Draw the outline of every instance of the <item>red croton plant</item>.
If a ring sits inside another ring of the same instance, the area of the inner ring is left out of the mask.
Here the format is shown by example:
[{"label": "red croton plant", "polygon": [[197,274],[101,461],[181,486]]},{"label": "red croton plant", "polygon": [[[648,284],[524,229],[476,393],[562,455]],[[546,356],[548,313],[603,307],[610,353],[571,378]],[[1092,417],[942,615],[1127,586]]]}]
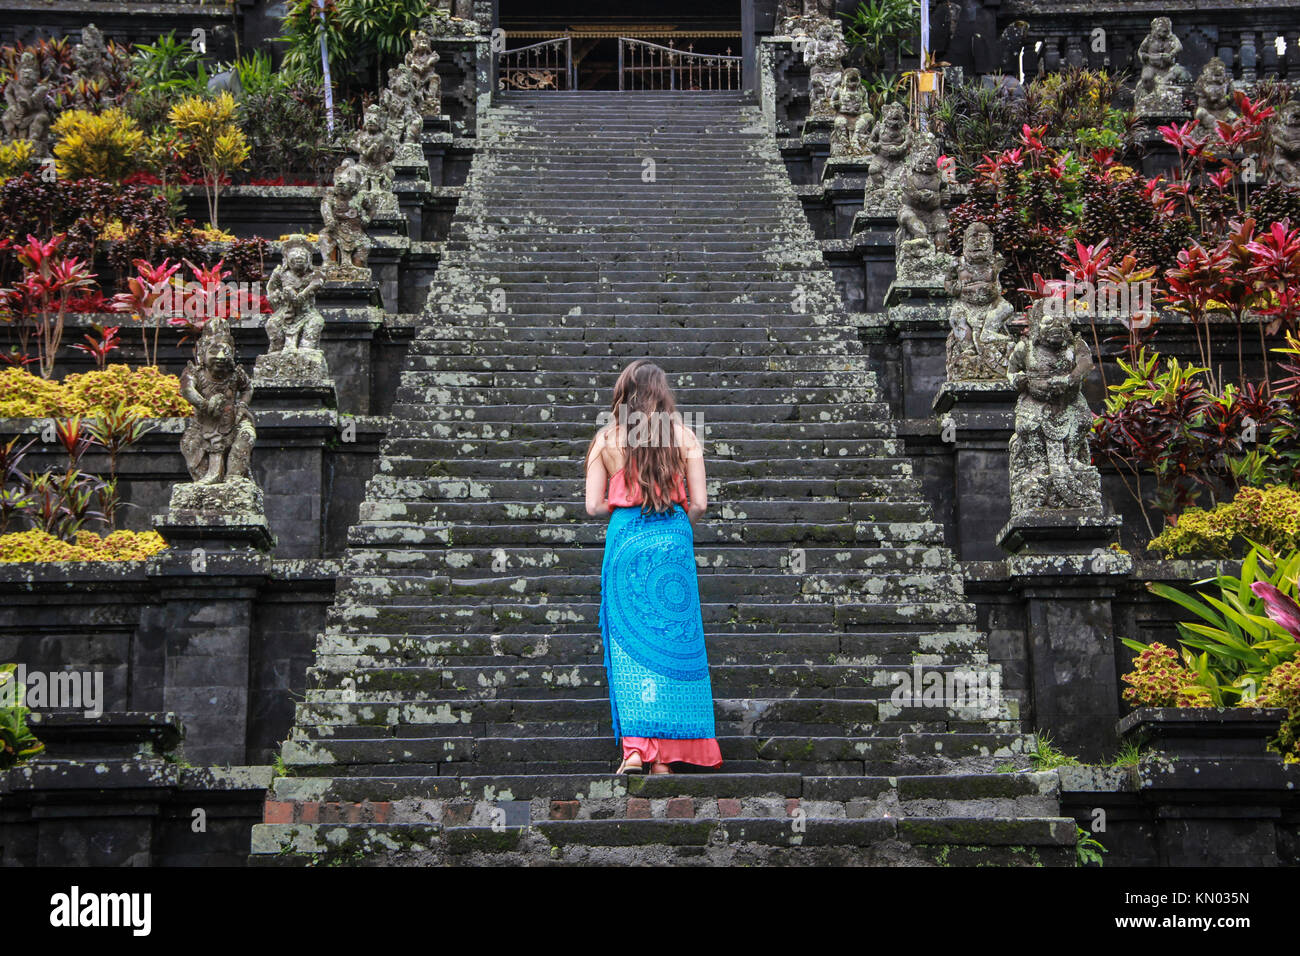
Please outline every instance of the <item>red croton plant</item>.
[{"label": "red croton plant", "polygon": [[63,256],[59,248],[65,238],[61,234],[45,241],[29,235],[25,244],[15,246],[16,257],[23,270],[22,278],[14,286],[0,290],[0,305],[7,320],[17,323],[22,355],[28,355],[31,341],[34,337],[37,352],[36,361],[40,375],[47,379],[52,375],[67,316],[78,299],[88,293],[94,285],[95,276],[80,258]]}]

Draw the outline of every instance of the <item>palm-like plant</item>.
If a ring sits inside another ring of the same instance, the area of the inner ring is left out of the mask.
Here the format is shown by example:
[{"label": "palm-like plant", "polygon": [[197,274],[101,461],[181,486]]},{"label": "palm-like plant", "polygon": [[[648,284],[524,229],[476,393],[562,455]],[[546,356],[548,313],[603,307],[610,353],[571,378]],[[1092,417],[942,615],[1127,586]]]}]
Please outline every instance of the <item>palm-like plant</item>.
[{"label": "palm-like plant", "polygon": [[861,52],[867,73],[877,73],[888,67],[891,56],[895,67],[904,57],[914,54],[920,23],[919,3],[915,0],[863,0],[851,14],[842,14],[845,20],[845,37],[851,48]]},{"label": "palm-like plant", "polygon": [[[1281,557],[1267,548],[1255,546],[1243,561],[1239,575],[1223,575],[1197,582],[1198,591],[1193,595],[1165,584],[1150,583],[1149,590],[1191,612],[1198,620],[1177,623],[1185,664],[1197,674],[1197,683],[1207,689],[1215,707],[1252,699],[1264,678],[1279,664],[1294,659],[1300,647],[1296,632],[1288,625],[1289,617],[1278,609],[1294,610],[1300,569],[1300,552]],[[1139,652],[1147,650],[1147,645],[1124,638],[1125,645]]]}]

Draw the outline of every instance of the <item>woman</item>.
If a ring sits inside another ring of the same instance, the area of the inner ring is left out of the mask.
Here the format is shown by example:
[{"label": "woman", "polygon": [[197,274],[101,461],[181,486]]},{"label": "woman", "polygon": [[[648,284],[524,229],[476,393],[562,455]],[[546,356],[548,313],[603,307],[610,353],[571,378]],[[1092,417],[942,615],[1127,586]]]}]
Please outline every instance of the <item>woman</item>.
[{"label": "woman", "polygon": [[600,621],[615,735],[622,740],[623,760],[616,773],[640,773],[648,763],[653,773],[670,773],[673,762],[716,768],[723,763],[715,737],[712,694],[705,647],[694,556],[692,522],[704,513],[707,503],[703,454],[695,434],[683,424],[663,370],[640,359],[622,371],[614,390],[609,419],[593,438],[586,457],[586,506],[589,516],[609,516],[603,564]]}]

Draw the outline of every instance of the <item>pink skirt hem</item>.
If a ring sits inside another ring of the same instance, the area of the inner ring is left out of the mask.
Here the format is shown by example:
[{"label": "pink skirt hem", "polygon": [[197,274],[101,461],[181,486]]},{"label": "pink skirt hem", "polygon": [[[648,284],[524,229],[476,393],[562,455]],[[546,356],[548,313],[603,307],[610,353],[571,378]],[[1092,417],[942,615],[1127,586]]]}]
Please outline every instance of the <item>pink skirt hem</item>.
[{"label": "pink skirt hem", "polygon": [[679,739],[624,737],[622,741],[624,758],[637,754],[647,768],[654,763],[687,763],[704,767],[717,767],[722,765],[722,759],[717,741],[713,738]]}]

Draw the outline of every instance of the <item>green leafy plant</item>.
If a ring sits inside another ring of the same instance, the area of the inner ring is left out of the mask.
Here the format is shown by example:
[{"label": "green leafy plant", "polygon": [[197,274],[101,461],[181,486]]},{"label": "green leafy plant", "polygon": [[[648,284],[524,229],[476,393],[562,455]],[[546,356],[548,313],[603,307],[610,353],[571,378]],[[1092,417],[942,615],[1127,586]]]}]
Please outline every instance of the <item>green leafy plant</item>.
[{"label": "green leafy plant", "polygon": [[920,17],[919,4],[914,0],[863,0],[852,13],[842,14],[845,38],[852,50],[861,54],[867,73],[878,73],[890,66],[896,68],[902,59],[913,54],[919,42]]},{"label": "green leafy plant", "polygon": [[1210,692],[1200,684],[1197,672],[1180,664],[1178,653],[1157,641],[1145,648],[1136,659],[1134,670],[1122,677],[1122,681],[1130,686],[1123,691],[1123,699],[1135,705],[1152,707],[1209,706]]},{"label": "green leafy plant", "polygon": [[1036,733],[1034,749],[1028,755],[1032,765],[1036,771],[1043,771],[1055,769],[1064,766],[1076,766],[1080,764],[1077,758],[1067,755],[1055,747],[1049,734],[1043,730]]},{"label": "green leafy plant", "polygon": [[31,712],[25,705],[25,688],[17,682],[17,664],[0,665],[0,770],[5,770],[44,751],[44,744],[38,740],[27,724],[27,718]]},{"label": "green leafy plant", "polygon": [[1264,488],[1243,486],[1232,500],[1208,509],[1192,508],[1182,512],[1176,524],[1168,526],[1149,543],[1149,548],[1169,556],[1199,556],[1230,557],[1239,546],[1255,540],[1275,552],[1292,552],[1300,550],[1300,491],[1288,486],[1272,485]]},{"label": "green leafy plant", "polygon": [[86,110],[69,110],[61,114],[53,125],[52,131],[57,140],[54,151],[58,176],[71,179],[93,178],[117,182],[141,168],[147,139],[132,117],[120,108],[111,108],[97,114]]},{"label": "green leafy plant", "polygon": [[1290,661],[1278,665],[1262,681],[1257,696],[1251,701],[1244,702],[1249,706],[1286,708],[1288,713],[1281,726],[1279,734],[1271,743],[1272,747],[1283,756],[1287,763],[1300,763],[1300,662]]},{"label": "green leafy plant", "polygon": [[1085,866],[1095,865],[1099,867],[1104,865],[1102,854],[1107,852],[1105,848],[1095,837],[1091,832],[1082,827],[1077,827],[1076,851],[1078,866]]},{"label": "green leafy plant", "polygon": [[231,173],[245,164],[251,149],[246,137],[236,124],[236,102],[229,93],[224,92],[211,100],[200,96],[185,97],[169,111],[169,120],[180,140],[180,148],[183,154],[194,159],[202,170],[211,226],[217,227],[219,198],[223,182]]},{"label": "green leafy plant", "polygon": [[[1228,706],[1254,697],[1266,676],[1280,664],[1294,659],[1300,646],[1295,635],[1269,614],[1268,597],[1271,588],[1293,602],[1297,595],[1297,577],[1300,573],[1300,551],[1282,557],[1266,548],[1254,545],[1243,561],[1239,575],[1224,574],[1197,582],[1194,595],[1162,583],[1148,583],[1149,591],[1188,610],[1197,620],[1177,623],[1184,663],[1196,676],[1196,684],[1207,691],[1209,706]],[[1123,644],[1142,654],[1155,646],[1123,638]]]},{"label": "green leafy plant", "polygon": [[329,58],[332,79],[342,87],[344,100],[354,92],[383,87],[386,68],[397,63],[409,48],[410,38],[422,17],[430,12],[427,0],[324,0],[323,7],[319,0],[289,0],[278,41],[287,45],[283,63],[286,69],[318,79],[322,76],[321,49],[322,33]]}]

